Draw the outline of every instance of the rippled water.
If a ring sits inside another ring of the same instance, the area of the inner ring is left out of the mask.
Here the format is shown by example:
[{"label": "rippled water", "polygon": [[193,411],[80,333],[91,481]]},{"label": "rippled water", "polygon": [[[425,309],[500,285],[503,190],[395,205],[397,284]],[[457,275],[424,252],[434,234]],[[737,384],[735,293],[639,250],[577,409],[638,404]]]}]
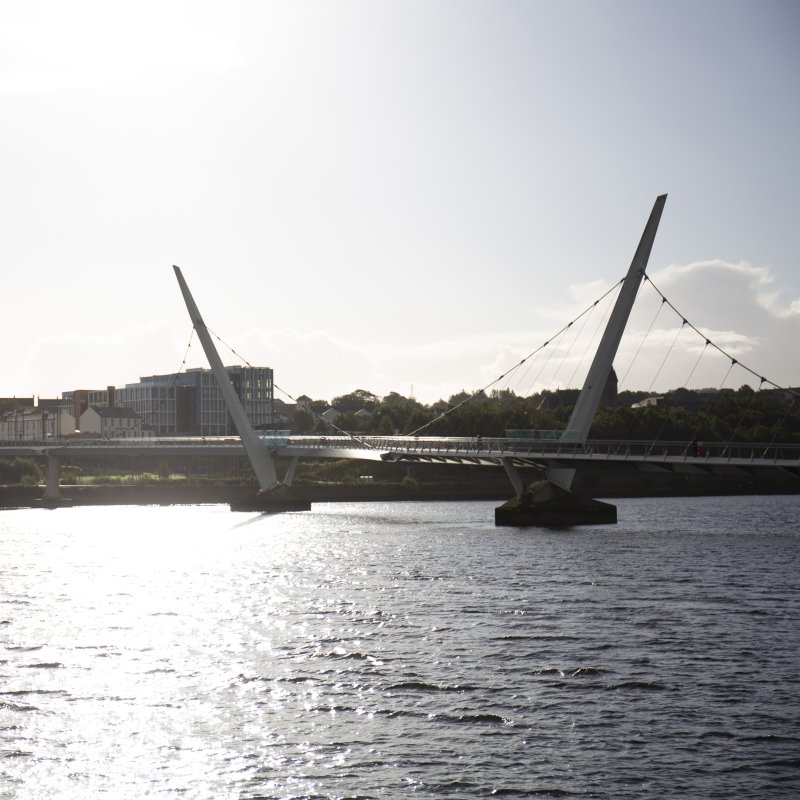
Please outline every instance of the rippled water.
[{"label": "rippled water", "polygon": [[178,795],[190,798],[406,797],[793,798],[800,794],[799,603],[800,496],[618,501],[620,525],[558,531],[494,528],[492,503],[318,504],[309,512],[271,516],[233,514],[223,507],[83,508],[0,512],[0,798],[131,798]]}]

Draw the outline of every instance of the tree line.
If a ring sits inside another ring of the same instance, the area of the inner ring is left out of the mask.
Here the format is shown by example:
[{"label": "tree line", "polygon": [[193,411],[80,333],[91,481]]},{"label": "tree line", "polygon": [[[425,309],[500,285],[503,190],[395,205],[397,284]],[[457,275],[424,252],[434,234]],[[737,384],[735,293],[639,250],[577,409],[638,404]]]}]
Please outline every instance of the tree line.
[{"label": "tree line", "polygon": [[[298,406],[291,421],[293,433],[333,434],[338,430],[366,435],[401,435],[506,437],[508,430],[565,430],[579,393],[578,390],[546,391],[521,398],[509,390],[474,393],[462,392],[442,401],[428,405],[393,392],[381,398],[368,391],[360,389],[334,398],[331,402],[313,401],[308,410]],[[756,391],[745,384],[737,390],[695,391],[681,388],[662,394],[652,405],[632,406],[648,397],[645,392],[624,391],[604,401],[595,416],[590,435],[592,439],[684,441],[726,441],[800,444],[800,395],[795,391],[773,389]],[[334,425],[326,424],[319,415],[331,406],[339,412]]]}]

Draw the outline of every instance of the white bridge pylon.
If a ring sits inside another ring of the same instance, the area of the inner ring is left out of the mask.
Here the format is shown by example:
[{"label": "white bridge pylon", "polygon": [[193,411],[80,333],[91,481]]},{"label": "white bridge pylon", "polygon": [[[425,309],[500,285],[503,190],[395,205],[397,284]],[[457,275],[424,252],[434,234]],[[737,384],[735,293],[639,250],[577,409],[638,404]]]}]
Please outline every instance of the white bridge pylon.
[{"label": "white bridge pylon", "polygon": [[225,369],[179,267],[173,266],[192,323],[204,350],[228,411],[231,417],[256,475],[262,493],[279,485],[274,460],[265,446],[258,438],[243,408],[231,381]]},{"label": "white bridge pylon", "polygon": [[636,296],[644,276],[666,199],[666,194],[657,198],[628,271],[626,275],[592,363],[562,439],[584,443],[587,439],[607,381]]},{"label": "white bridge pylon", "polygon": [[[628,271],[623,282],[594,358],[566,429],[561,435],[560,440],[582,444],[586,442],[606,384],[612,369],[614,360],[647,266],[667,196],[663,194],[657,197]],[[546,471],[548,480],[566,490],[570,489],[576,470],[556,466]],[[516,490],[518,480],[506,465],[506,470]]]}]

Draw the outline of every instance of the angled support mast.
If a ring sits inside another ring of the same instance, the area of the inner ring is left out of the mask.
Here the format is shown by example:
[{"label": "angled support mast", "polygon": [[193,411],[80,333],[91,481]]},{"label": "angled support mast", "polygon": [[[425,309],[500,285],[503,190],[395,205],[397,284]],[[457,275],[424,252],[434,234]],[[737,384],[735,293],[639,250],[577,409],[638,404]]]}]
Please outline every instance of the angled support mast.
[{"label": "angled support mast", "polygon": [[[640,285],[643,279],[667,196],[663,194],[657,198],[628,271],[626,275],[582,389],[566,429],[559,438],[564,441],[584,443],[587,439],[613,365],[614,359]],[[548,481],[569,492],[575,473],[573,468],[552,466],[546,470]]]},{"label": "angled support mast", "polygon": [[612,368],[614,359],[637,293],[644,275],[667,196],[666,194],[657,198],[626,276],[584,384],[562,439],[582,443],[586,441],[596,412]]},{"label": "angled support mast", "polygon": [[201,343],[226,405],[256,475],[262,493],[279,484],[273,459],[266,447],[258,438],[250,423],[208,332],[179,267],[174,266],[175,273],[192,322]]}]

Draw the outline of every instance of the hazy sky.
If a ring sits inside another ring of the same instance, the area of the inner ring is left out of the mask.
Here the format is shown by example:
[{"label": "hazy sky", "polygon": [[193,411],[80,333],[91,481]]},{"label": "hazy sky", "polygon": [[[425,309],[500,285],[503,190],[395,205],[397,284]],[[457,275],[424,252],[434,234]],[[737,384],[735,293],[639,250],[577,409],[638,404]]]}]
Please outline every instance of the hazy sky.
[{"label": "hazy sky", "polygon": [[[65,390],[119,385],[179,369],[192,327],[170,265],[180,265],[208,325],[253,364],[274,367],[276,383],[291,394],[327,399],[355,389],[410,394],[425,402],[481,387],[535,348],[624,275],[657,194],[670,194],[648,271],[685,316],[766,377],[784,385],[800,385],[800,179],[800,4],[793,2],[504,1],[346,2],[0,2],[0,353],[0,396],[57,395]],[[655,372],[676,332],[675,318],[661,313],[623,388],[662,388],[685,383],[698,350],[682,332],[663,371]],[[660,299],[645,286],[617,365],[638,348]],[[694,385],[717,385],[725,374],[711,358],[691,378]],[[586,347],[558,357],[567,365],[551,382],[567,385]],[[195,338],[187,365],[207,365]]]}]

